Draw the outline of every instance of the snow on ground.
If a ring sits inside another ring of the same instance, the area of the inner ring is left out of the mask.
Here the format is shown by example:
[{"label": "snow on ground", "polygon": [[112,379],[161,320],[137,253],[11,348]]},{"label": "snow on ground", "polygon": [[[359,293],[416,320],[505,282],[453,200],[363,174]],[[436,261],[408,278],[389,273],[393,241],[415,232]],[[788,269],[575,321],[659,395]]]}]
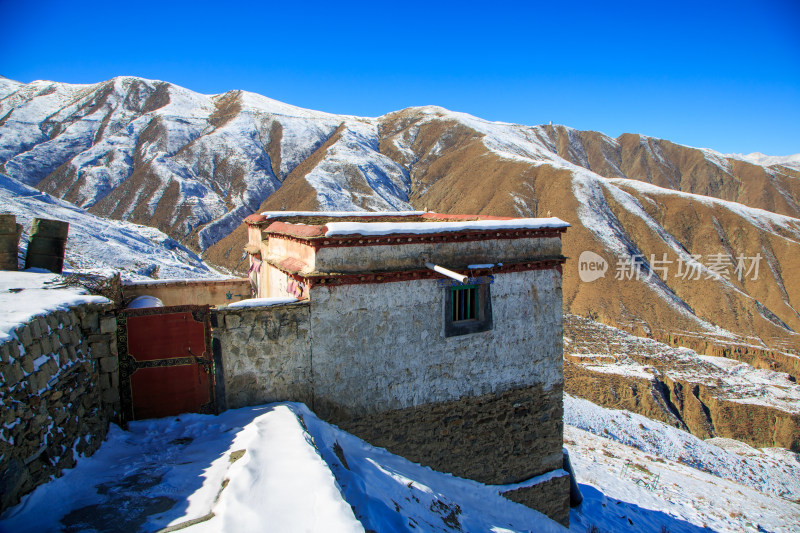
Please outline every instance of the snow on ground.
[{"label": "snow on ground", "polygon": [[0,519],[0,532],[101,530],[111,524],[120,530],[155,531],[169,526],[192,525],[180,530],[189,533],[204,531],[312,531],[327,532],[372,530],[382,532],[411,531],[437,531],[556,532],[565,530],[539,513],[501,497],[497,489],[430,470],[374,447],[320,420],[301,404],[275,404],[229,411],[219,416],[193,414],[131,423],[128,433],[113,425],[107,441],[93,457],[80,459],[77,467],[25,497],[19,505],[7,511]]},{"label": "snow on ground", "polygon": [[[634,448],[571,426],[565,426],[565,440],[584,499],[580,508],[571,512],[571,528],[582,531],[581,527],[595,526],[601,532],[606,532],[713,531],[737,533],[744,531],[761,532],[796,532],[800,523],[800,505],[699,470],[685,464]],[[759,475],[767,476],[781,467],[777,461],[771,469],[762,470]]]},{"label": "snow on ground", "polygon": [[[77,467],[33,492],[0,517],[0,531],[97,531],[113,527],[119,530],[155,531],[169,526],[189,533],[204,531],[371,531],[553,532],[565,530],[539,513],[500,497],[498,488],[436,472],[372,446],[318,419],[302,404],[280,403],[228,411],[218,416],[192,414],[130,423],[129,432],[112,425],[109,437],[93,457],[79,459]],[[800,521],[800,467],[796,454],[783,450],[756,450],[726,438],[704,442],[678,430],[628,413],[606,409],[566,396],[565,401],[565,439],[585,501],[570,512],[571,531],[630,532],[649,531],[700,532],[705,526],[718,531],[795,531]],[[744,477],[736,482],[737,466],[746,465]]]},{"label": "snow on ground", "polygon": [[19,244],[23,250],[27,245],[29,228],[34,217],[62,220],[70,223],[65,262],[65,269],[90,269],[107,268],[119,270],[124,280],[144,279],[153,277],[174,278],[220,278],[224,276],[205,263],[198,255],[157,229],[141,225],[98,217],[70,203],[53,197],[6,176],[0,175],[0,203],[2,211],[16,215],[17,222],[23,226],[23,233]]},{"label": "snow on ground", "polygon": [[684,464],[721,479],[725,479],[778,498],[800,502],[800,460],[789,461],[784,464],[775,458],[781,456],[781,452],[761,451],[750,448],[752,453],[743,454],[728,450],[702,440],[684,431],[627,411],[605,409],[586,400],[565,395],[564,423],[573,427],[637,449],[660,459]]},{"label": "snow on ground", "polygon": [[66,310],[70,307],[84,303],[104,303],[110,301],[101,296],[87,295],[83,289],[75,288],[67,288],[55,289],[47,285],[58,280],[60,276],[44,271],[36,269],[18,272],[0,271],[0,342],[4,342],[11,338],[13,330],[29,321],[32,317],[46,314],[56,310]]}]

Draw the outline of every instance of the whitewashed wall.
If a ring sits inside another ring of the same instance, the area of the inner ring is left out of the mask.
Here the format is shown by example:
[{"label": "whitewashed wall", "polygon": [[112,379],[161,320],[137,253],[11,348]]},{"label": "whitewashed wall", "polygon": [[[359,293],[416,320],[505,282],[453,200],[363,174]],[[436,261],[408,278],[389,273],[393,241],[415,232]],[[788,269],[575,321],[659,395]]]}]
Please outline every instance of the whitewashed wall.
[{"label": "whitewashed wall", "polygon": [[435,263],[439,262],[444,266],[455,266],[460,267],[475,263],[505,262],[522,261],[551,256],[561,256],[561,240],[558,236],[549,238],[532,238],[485,240],[444,243],[427,243],[342,247],[324,247],[318,250],[313,258],[308,257],[304,259],[310,267],[322,272],[359,272],[367,270],[389,270],[399,268],[423,268],[426,260]]},{"label": "whitewashed wall", "polygon": [[434,280],[313,288],[311,298],[311,327],[313,339],[313,373],[315,401],[343,407],[353,415],[414,406],[535,385],[548,389],[562,383],[562,343],[561,274],[554,269],[497,275],[491,289],[494,325],[491,331],[448,338],[444,336],[444,288]]}]

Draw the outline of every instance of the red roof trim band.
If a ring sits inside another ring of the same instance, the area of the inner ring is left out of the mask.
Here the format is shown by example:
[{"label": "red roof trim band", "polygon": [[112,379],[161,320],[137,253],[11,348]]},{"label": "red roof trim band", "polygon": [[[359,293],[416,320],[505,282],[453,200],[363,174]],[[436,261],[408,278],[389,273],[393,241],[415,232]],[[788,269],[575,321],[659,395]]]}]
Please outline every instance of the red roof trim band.
[{"label": "red roof trim band", "polygon": [[[321,274],[303,275],[284,267],[290,266],[283,260],[280,264],[269,263],[274,267],[282,271],[297,281],[305,283],[311,286],[335,286],[361,284],[373,284],[404,281],[438,279],[446,279],[444,276],[428,269],[422,270],[410,270],[386,272],[341,274]],[[566,257],[556,258],[504,265],[487,269],[476,269],[468,271],[469,276],[475,277],[529,271],[554,269],[560,272],[562,264],[566,261]]]}]

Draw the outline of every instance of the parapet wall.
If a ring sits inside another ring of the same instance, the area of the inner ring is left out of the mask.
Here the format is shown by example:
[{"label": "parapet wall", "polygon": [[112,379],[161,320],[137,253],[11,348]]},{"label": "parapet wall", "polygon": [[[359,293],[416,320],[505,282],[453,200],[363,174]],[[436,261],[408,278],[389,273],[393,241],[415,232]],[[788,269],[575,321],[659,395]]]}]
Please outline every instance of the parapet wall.
[{"label": "parapet wall", "polygon": [[14,338],[0,344],[0,372],[2,378],[0,392],[0,512],[17,503],[21,497],[63,470],[74,466],[77,456],[93,454],[105,438],[109,423],[119,412],[119,381],[116,340],[116,320],[110,304],[84,304],[65,311],[57,311],[36,317],[14,331]]},{"label": "parapet wall", "polygon": [[[561,257],[561,239],[557,237],[534,237],[536,238],[470,240],[451,242],[411,243],[400,246],[358,246],[324,247],[317,251],[310,266],[315,270],[323,272],[358,272],[374,270],[412,269],[424,267],[424,262],[429,261],[450,268],[462,268],[474,263],[486,263],[488,258],[500,258],[507,263],[521,262],[552,257]],[[269,239],[271,249],[273,237]]]},{"label": "parapet wall", "polygon": [[140,282],[130,283],[123,285],[123,297],[126,303],[138,296],[147,295],[160,299],[165,306],[190,305],[221,305],[240,301],[251,297],[250,281],[246,278],[239,278],[235,279],[209,280],[187,280],[179,281],[171,280],[148,282],[144,283]]}]

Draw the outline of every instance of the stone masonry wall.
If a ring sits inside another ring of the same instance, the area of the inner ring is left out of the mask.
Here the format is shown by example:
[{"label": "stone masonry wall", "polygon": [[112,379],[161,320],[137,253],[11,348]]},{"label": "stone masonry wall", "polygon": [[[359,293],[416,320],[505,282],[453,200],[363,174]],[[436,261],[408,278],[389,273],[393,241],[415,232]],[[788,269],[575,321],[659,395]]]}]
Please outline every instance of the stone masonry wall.
[{"label": "stone masonry wall", "polygon": [[116,321],[110,304],[84,304],[65,311],[57,311],[36,317],[14,331],[14,338],[0,344],[0,456],[0,511],[16,504],[23,495],[74,465],[78,455],[92,455],[105,437],[109,423],[119,412],[119,382],[116,341]]},{"label": "stone masonry wall", "polygon": [[348,418],[333,417],[330,421],[376,446],[383,447],[391,452],[434,469],[488,484],[502,485],[518,483],[562,467],[563,461],[563,388],[556,385],[546,390],[542,385],[473,397],[465,397],[458,400]]},{"label": "stone masonry wall", "polygon": [[231,308],[221,307],[212,312],[212,334],[215,350],[219,350],[224,371],[225,396],[228,409],[277,401],[297,401],[312,406],[311,361],[311,337],[309,303],[304,301],[299,303],[256,307]]},{"label": "stone masonry wall", "polygon": [[569,520],[570,500],[569,491],[570,479],[567,474],[532,486],[505,492],[502,495],[511,500],[539,511],[564,525],[568,526]]},{"label": "stone masonry wall", "polygon": [[[561,275],[555,269],[497,275],[490,287],[493,325],[489,331],[445,337],[445,287],[433,280],[388,283],[381,285],[357,285],[311,288],[311,309],[314,401],[313,409],[319,416],[377,446],[437,470],[489,484],[503,485],[520,482],[562,468],[563,424],[563,397]],[[562,510],[569,497],[568,486],[553,485],[553,490],[529,497],[526,503],[558,520],[564,519]]]}]

